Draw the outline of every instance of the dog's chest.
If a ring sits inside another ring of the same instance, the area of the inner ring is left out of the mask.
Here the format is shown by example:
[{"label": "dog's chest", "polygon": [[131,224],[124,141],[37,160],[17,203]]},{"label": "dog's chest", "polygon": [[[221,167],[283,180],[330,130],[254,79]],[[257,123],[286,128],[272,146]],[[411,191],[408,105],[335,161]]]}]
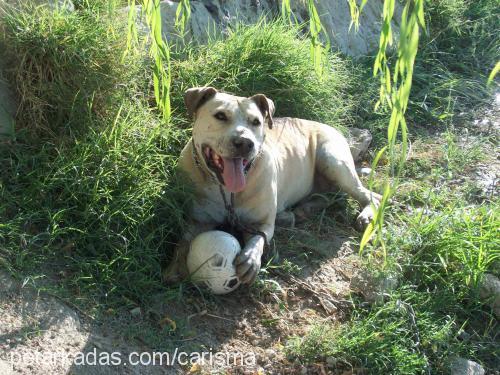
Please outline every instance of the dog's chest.
[{"label": "dog's chest", "polygon": [[[195,220],[201,222],[222,224],[228,219],[228,210],[225,205],[231,205],[231,194],[224,191],[225,201],[218,185],[212,185],[203,188],[203,194],[196,198],[193,205],[193,216]],[[233,207],[237,216],[242,222],[251,223],[255,221],[253,210],[243,205],[241,201],[236,200]]]}]

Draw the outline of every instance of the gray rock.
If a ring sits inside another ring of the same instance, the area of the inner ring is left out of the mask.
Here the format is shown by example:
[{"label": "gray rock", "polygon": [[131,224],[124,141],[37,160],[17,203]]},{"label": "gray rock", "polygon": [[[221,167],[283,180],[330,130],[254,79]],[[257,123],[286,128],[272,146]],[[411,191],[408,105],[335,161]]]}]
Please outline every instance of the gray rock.
[{"label": "gray rock", "polygon": [[70,0],[48,0],[47,2],[50,7],[54,9],[61,10],[69,12],[73,12],[75,9],[73,2]]},{"label": "gray rock", "polygon": [[276,356],[276,352],[272,349],[269,348],[265,350],[265,352],[266,358],[271,360]]},{"label": "gray rock", "polygon": [[481,299],[488,303],[493,310],[497,318],[500,318],[500,280],[495,276],[491,274],[485,274],[479,290]]},{"label": "gray rock", "polygon": [[[372,0],[367,3],[360,17],[360,26],[358,32],[351,26],[351,18],[348,3],[344,0],[322,0],[316,4],[321,19],[333,48],[355,57],[359,57],[375,52],[378,48],[383,0]],[[248,24],[253,24],[263,16],[270,18],[280,15],[281,9],[280,3],[275,0],[235,0],[231,1],[223,0],[192,0],[191,5],[191,17],[186,26],[186,38],[205,44],[211,34],[225,33],[239,23]],[[162,16],[162,27],[164,35],[171,43],[179,43],[179,32],[175,27],[175,16],[178,2],[165,0],[160,3]],[[299,23],[303,23],[308,21],[307,3],[302,1],[292,2],[292,10]],[[401,7],[397,2],[395,20],[400,19]],[[395,24],[394,29],[396,33],[399,25]]]},{"label": "gray rock", "polygon": [[477,363],[473,361],[458,357],[452,359],[450,367],[451,371],[451,375],[484,375],[485,371],[483,367]]},{"label": "gray rock", "polygon": [[[383,4],[383,0],[372,0],[367,2],[360,16],[359,23],[359,30],[356,31],[351,25],[351,19],[348,2],[341,0],[322,0],[315,3],[323,25],[327,32],[333,48],[336,48],[345,53],[354,57],[363,56],[375,52],[378,48],[381,26]],[[294,11],[296,15],[307,15],[306,6],[306,2],[295,2],[296,8]],[[400,20],[402,8],[396,1],[396,6],[394,20]],[[304,22],[308,20],[308,16],[303,18],[298,17],[299,21]],[[393,24],[393,29],[397,34],[398,30],[398,24]]]},{"label": "gray rock", "polygon": [[295,216],[294,212],[288,211],[284,211],[279,213],[276,215],[275,225],[282,227],[289,228],[294,228],[295,226]]},{"label": "gray rock", "polygon": [[361,176],[365,177],[370,175],[372,171],[372,169],[368,167],[361,167],[356,169],[358,175]]},{"label": "gray rock", "polygon": [[350,128],[349,133],[347,137],[352,155],[355,162],[360,161],[366,153],[370,144],[372,140],[372,135],[367,129]]},{"label": "gray rock", "polygon": [[364,270],[354,275],[350,282],[350,288],[364,297],[365,301],[371,304],[381,304],[390,293],[396,289],[399,283],[397,275],[391,274],[375,275],[368,270]]},{"label": "gray rock", "polygon": [[131,310],[130,309],[130,313],[133,317],[137,317],[136,318],[141,316],[142,314],[141,308],[139,307],[137,307],[135,308]]}]

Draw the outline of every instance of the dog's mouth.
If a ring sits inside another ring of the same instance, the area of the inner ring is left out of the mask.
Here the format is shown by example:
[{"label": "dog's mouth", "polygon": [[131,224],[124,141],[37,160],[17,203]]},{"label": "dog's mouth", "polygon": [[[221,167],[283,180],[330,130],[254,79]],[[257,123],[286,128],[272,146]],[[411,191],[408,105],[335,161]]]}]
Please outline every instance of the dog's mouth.
[{"label": "dog's mouth", "polygon": [[230,158],[224,157],[218,154],[210,147],[203,144],[202,149],[206,164],[216,175],[222,185],[223,184],[228,191],[235,193],[243,191],[246,185],[246,175],[251,165],[251,161],[242,157]]}]

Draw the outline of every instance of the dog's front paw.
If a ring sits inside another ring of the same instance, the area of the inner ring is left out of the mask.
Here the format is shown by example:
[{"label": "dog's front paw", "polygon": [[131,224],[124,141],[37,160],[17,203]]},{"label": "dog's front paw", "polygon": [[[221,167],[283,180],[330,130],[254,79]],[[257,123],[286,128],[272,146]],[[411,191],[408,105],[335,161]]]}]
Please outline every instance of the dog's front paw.
[{"label": "dog's front paw", "polygon": [[245,284],[252,284],[255,280],[257,276],[261,266],[261,260],[262,252],[255,248],[250,249],[245,249],[239,254],[235,260],[236,270],[237,275],[241,282]]},{"label": "dog's front paw", "polygon": [[372,206],[366,206],[358,216],[356,222],[356,228],[361,231],[364,231],[368,225],[373,219],[375,214],[373,209]]}]

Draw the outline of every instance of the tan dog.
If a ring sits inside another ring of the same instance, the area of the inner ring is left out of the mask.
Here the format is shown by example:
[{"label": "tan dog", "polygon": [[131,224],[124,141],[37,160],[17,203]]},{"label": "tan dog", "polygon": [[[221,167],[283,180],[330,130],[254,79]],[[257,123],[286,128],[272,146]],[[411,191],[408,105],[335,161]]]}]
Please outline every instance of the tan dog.
[{"label": "tan dog", "polygon": [[289,118],[272,118],[274,111],[274,102],[260,94],[247,98],[222,93],[211,87],[187,89],[185,100],[188,113],[194,120],[192,140],[183,149],[179,162],[181,168],[193,182],[195,190],[195,198],[190,225],[177,249],[175,257],[164,276],[170,281],[186,276],[185,260],[190,242],[199,233],[213,229],[227,219],[228,211],[226,207],[233,192],[235,213],[244,227],[254,229],[245,233],[244,247],[236,260],[237,273],[242,283],[253,283],[259,271],[265,242],[273,237],[277,214],[294,205],[318,189],[326,182],[330,191],[336,185],[356,199],[363,208],[356,223],[364,228],[372,219],[374,214],[371,204],[378,206],[380,196],[363,187],[356,173],[355,166],[348,143],[342,134],[330,126],[312,121]]}]

